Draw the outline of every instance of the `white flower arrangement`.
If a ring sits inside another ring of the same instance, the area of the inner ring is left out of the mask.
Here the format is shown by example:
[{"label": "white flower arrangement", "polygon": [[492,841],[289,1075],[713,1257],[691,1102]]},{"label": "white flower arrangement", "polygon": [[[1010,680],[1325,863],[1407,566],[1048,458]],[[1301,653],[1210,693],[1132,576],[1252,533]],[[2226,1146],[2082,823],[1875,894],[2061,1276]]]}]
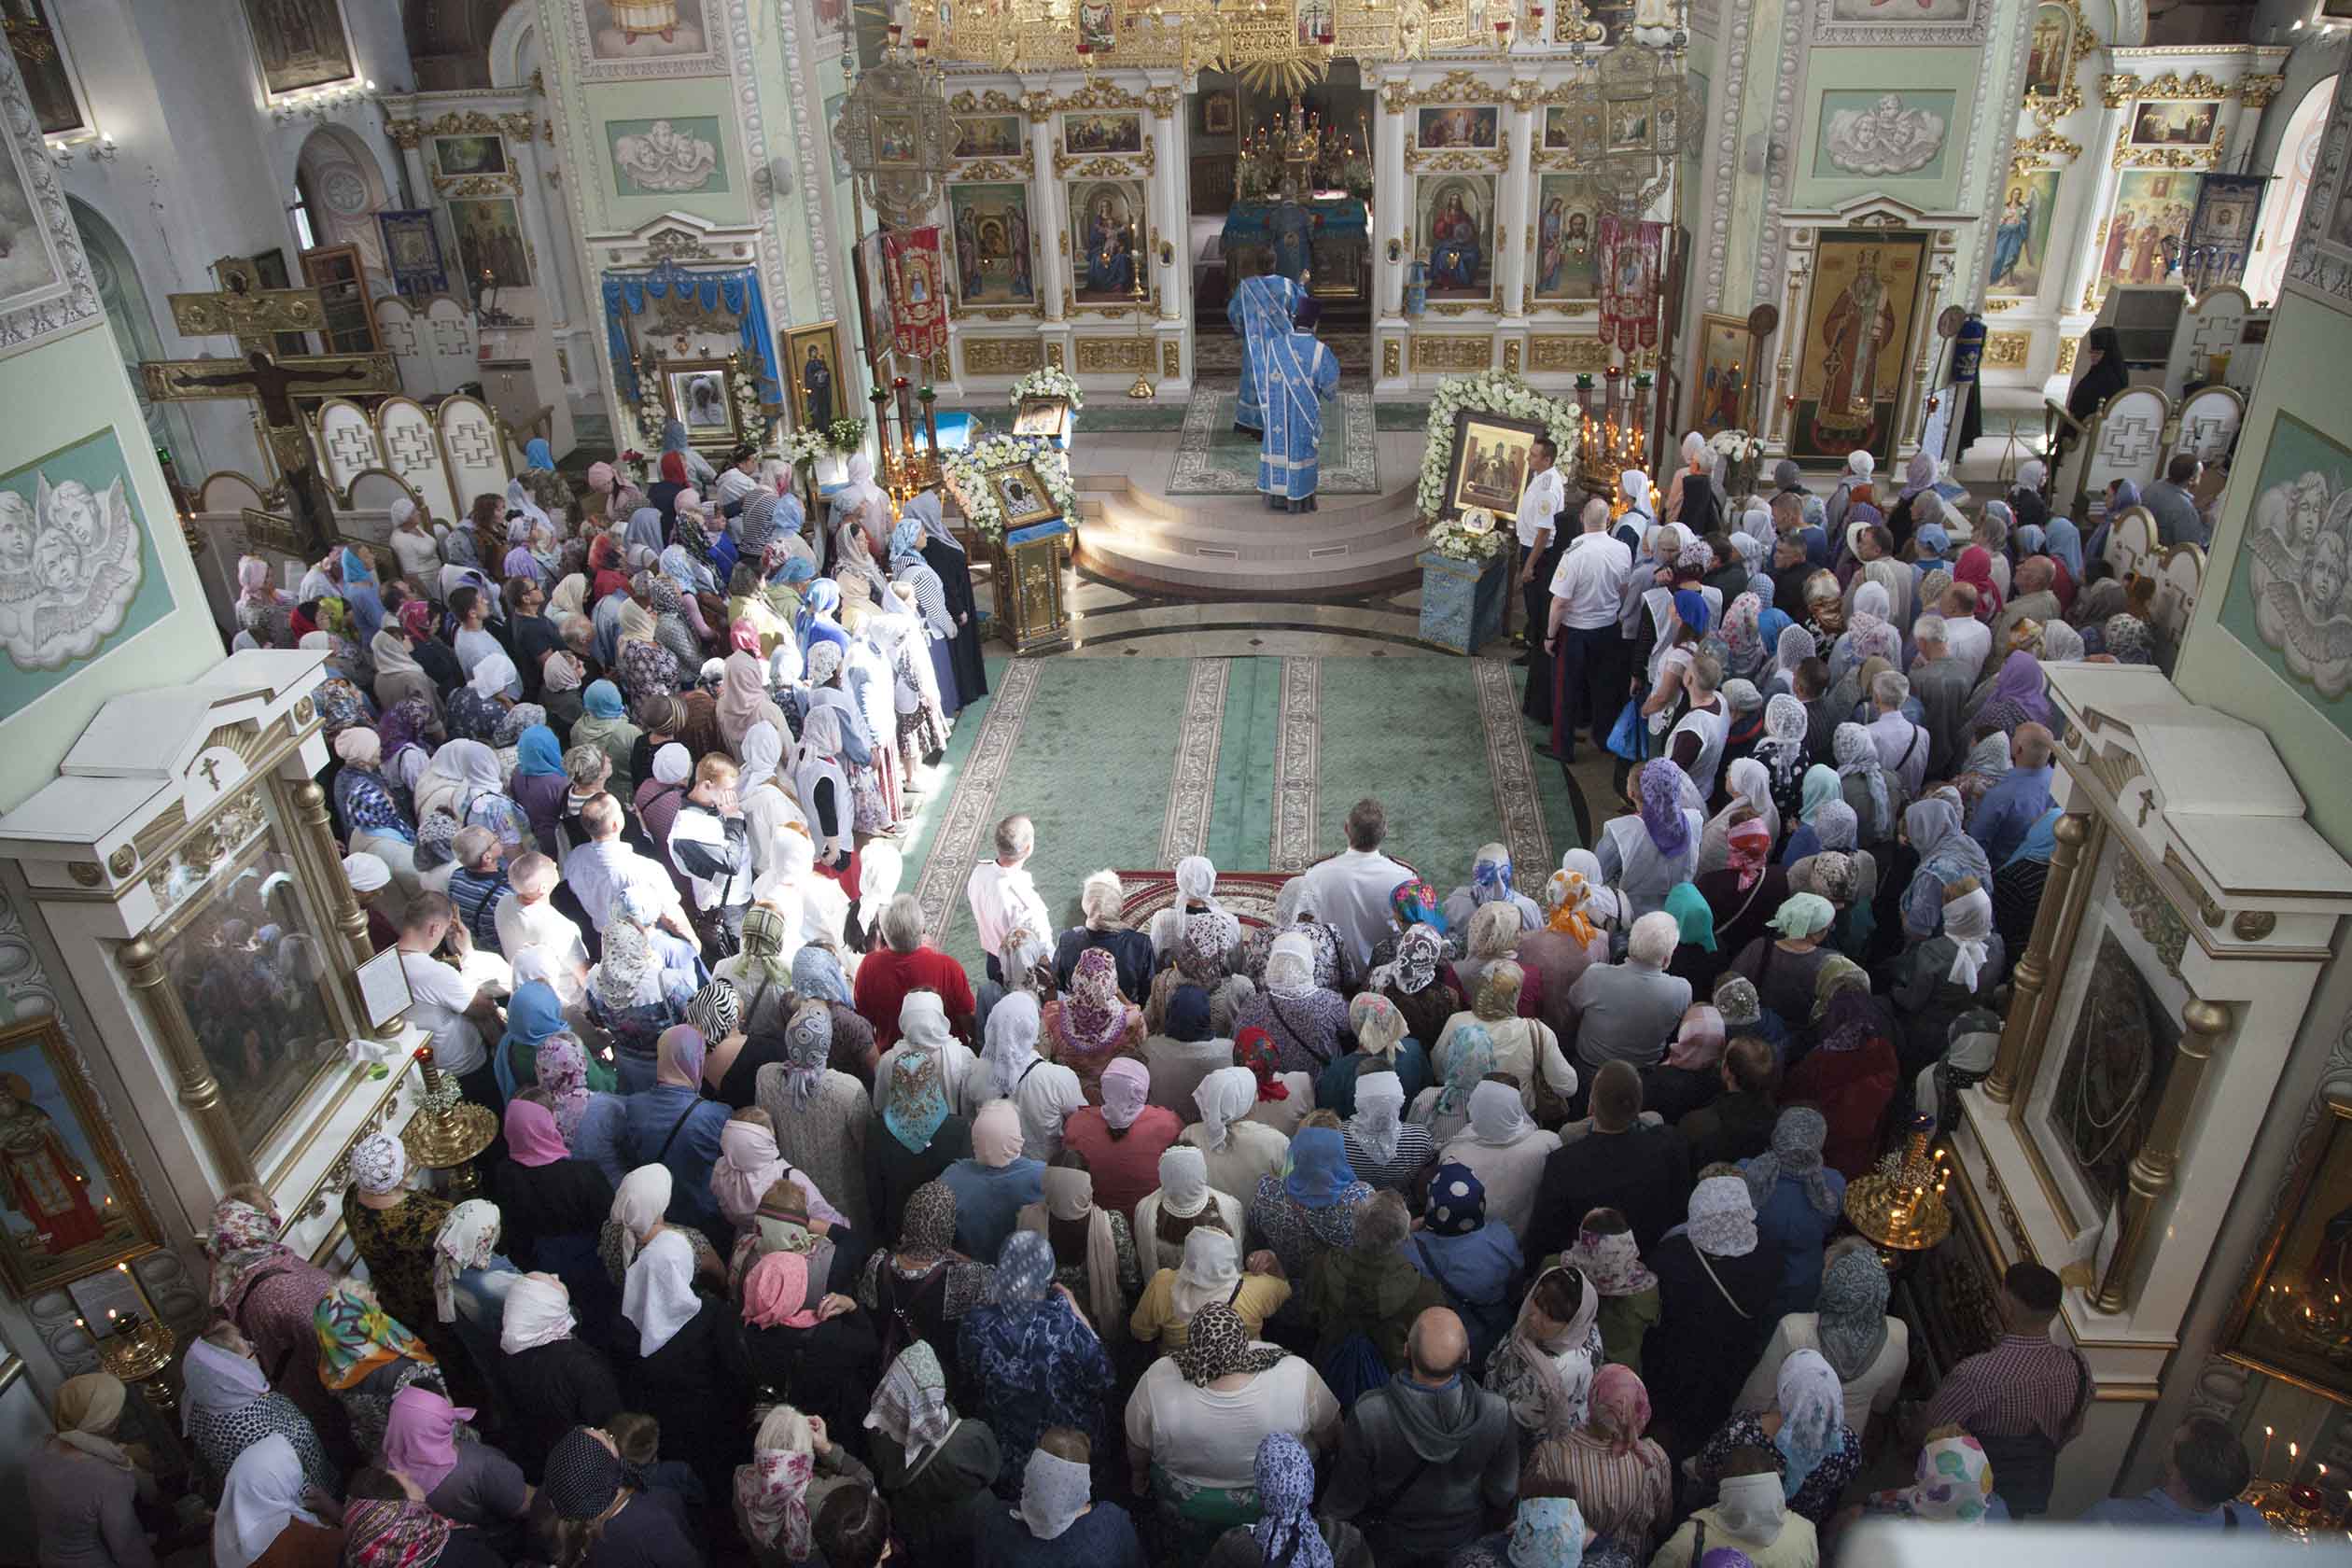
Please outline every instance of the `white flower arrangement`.
[{"label": "white flower arrangement", "polygon": [[1486,508],[1469,508],[1458,517],[1435,524],[1428,532],[1429,547],[1441,554],[1462,560],[1487,561],[1503,552],[1509,538],[1498,529],[1496,516]]},{"label": "white flower arrangement", "polygon": [[1557,463],[1564,480],[1574,483],[1582,417],[1575,403],[1555,399],[1529,386],[1517,376],[1500,371],[1441,379],[1432,399],[1424,456],[1419,477],[1416,501],[1422,517],[1434,520],[1442,509],[1452,459],[1456,415],[1464,411],[1491,413],[1540,424],[1557,447]]},{"label": "white flower arrangement", "polygon": [[992,541],[1001,540],[1006,529],[1002,508],[986,477],[999,470],[1026,464],[1034,469],[1064,518],[1075,525],[1078,502],[1066,455],[1043,438],[1005,435],[986,436],[966,449],[942,453],[942,475],[971,526]]},{"label": "white flower arrangement", "polygon": [[1760,455],[1762,448],[1761,441],[1747,431],[1737,429],[1728,429],[1715,434],[1708,443],[1711,449],[1725,457],[1728,462],[1735,464],[1747,462]]},{"label": "white flower arrangement", "polygon": [[1016,410],[1024,399],[1030,397],[1058,398],[1066,400],[1073,413],[1082,412],[1085,406],[1084,396],[1074,377],[1061,368],[1049,366],[1028,373],[1015,382],[1008,393],[1009,404]]},{"label": "white flower arrangement", "polygon": [[670,415],[662,399],[658,382],[652,376],[640,376],[640,395],[637,410],[637,419],[642,441],[648,449],[658,452],[661,448],[665,425]]}]

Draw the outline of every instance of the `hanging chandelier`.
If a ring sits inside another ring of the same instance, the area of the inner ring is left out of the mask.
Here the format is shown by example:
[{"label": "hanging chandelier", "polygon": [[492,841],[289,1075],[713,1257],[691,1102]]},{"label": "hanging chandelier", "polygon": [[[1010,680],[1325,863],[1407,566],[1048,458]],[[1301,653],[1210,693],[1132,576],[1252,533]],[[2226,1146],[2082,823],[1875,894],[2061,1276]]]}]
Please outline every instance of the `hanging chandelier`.
[{"label": "hanging chandelier", "polygon": [[1603,30],[1578,0],[1569,0],[1558,36],[1570,45],[1571,57],[1589,71],[1571,91],[1564,107],[1570,168],[1602,207],[1623,217],[1640,217],[1667,189],[1676,161],[1693,151],[1704,133],[1704,106],[1689,88],[1686,61],[1688,37],[1687,16],[1679,5],[1669,14],[1661,0],[1645,0],[1635,19],[1593,63],[1588,50],[1602,41]]},{"label": "hanging chandelier", "polygon": [[892,24],[880,60],[860,74],[832,128],[832,135],[864,197],[887,227],[911,228],[926,222],[944,197],[945,174],[951,166],[949,118],[942,71],[927,37],[903,42],[900,26]]}]

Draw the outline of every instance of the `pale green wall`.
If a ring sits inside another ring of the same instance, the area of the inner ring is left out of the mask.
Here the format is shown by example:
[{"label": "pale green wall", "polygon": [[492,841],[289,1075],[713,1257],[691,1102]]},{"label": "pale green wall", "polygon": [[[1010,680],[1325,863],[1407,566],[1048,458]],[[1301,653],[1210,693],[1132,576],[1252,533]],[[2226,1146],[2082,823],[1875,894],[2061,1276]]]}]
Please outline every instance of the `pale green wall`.
[{"label": "pale green wall", "polygon": [[103,644],[98,655],[70,679],[0,721],[0,811],[11,810],[53,777],[57,765],[104,702],[123,693],[192,681],[226,655],[197,574],[178,530],[176,515],[143,417],[105,320],[98,315],[83,329],[0,360],[0,402],[10,411],[0,443],[0,471],[11,470],[39,455],[77,442],[111,426],[123,450],[138,512],[147,526],[174,603],[169,614],[133,637]]},{"label": "pale green wall", "polygon": [[1746,174],[1746,150],[1769,133],[1778,70],[1780,38],[1786,5],[1806,0],[1759,0],[1753,6],[1739,130],[1731,154],[1739,169],[1732,182],[1732,209],[1726,231],[1724,287],[1719,311],[1743,316],[1754,306],[1754,273],[1770,181]]},{"label": "pale green wall", "polygon": [[[595,227],[629,230],[668,211],[681,211],[731,226],[747,222],[751,213],[751,172],[747,166],[733,102],[724,77],[640,82],[590,83],[583,88],[584,118],[594,161],[595,179],[588,193]],[[620,197],[606,125],[611,120],[716,117],[727,189]]]},{"label": "pale green wall", "polygon": [[[1956,204],[1967,140],[1975,129],[1978,91],[1978,52],[1966,48],[1912,48],[1841,47],[1808,50],[1798,123],[1801,135],[1788,204],[1796,208],[1829,207],[1868,194],[1882,193],[1925,209],[1947,209]],[[1920,173],[1875,176],[1835,174],[1824,178],[1814,173],[1822,158],[1822,103],[1826,93],[1899,91],[1909,90],[1952,92],[1943,147],[1937,162]]]},{"label": "pale green wall", "polygon": [[2277,676],[2219,623],[2220,608],[2256,494],[2254,480],[2268,448],[2274,419],[2282,407],[2338,443],[2352,448],[2352,408],[2345,398],[2346,364],[2352,364],[2352,315],[2289,293],[2277,309],[2262,370],[2238,446],[2238,459],[2227,491],[2198,605],[2176,673],[2177,683],[2191,699],[2223,710],[2265,731],[2305,798],[2308,818],[2338,851],[2352,857],[2352,741],[2314,709],[2311,687]]}]

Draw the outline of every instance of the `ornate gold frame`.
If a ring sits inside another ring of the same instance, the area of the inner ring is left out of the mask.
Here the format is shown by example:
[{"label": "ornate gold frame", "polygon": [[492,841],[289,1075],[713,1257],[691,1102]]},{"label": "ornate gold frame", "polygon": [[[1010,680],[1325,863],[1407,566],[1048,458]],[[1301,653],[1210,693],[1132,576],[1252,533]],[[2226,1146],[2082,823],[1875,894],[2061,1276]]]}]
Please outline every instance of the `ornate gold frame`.
[{"label": "ornate gold frame", "polygon": [[0,1050],[13,1049],[24,1043],[37,1043],[92,1150],[140,1233],[137,1239],[60,1267],[49,1276],[25,1276],[20,1269],[14,1248],[0,1249],[0,1281],[12,1299],[22,1300],[37,1290],[51,1288],[156,1250],[161,1244],[161,1232],[105,1118],[99,1112],[95,1088],[83,1078],[56,1015],[43,1015],[0,1029]]},{"label": "ornate gold frame", "polygon": [[[2023,105],[2046,133],[2059,120],[2081,108],[2084,100],[2077,75],[2083,58],[2106,46],[2091,30],[2079,0],[2037,0],[2034,9],[2037,17],[2043,5],[2055,6],[2070,14],[2071,27],[2061,74],[2061,91],[2055,97],[2044,99],[2028,88]],[[2028,19],[2029,37],[2032,23]]]},{"label": "ornate gold frame", "polygon": [[2244,1337],[2267,1280],[2278,1261],[2289,1231],[2301,1214],[2321,1172],[2341,1140],[2352,1139],[2352,1098],[2339,1091],[2328,1094],[2311,1146],[2298,1160],[2257,1262],[2250,1270],[2221,1337],[2223,1358],[2339,1404],[2352,1404],[2352,1380],[2334,1388],[2243,1348]]}]

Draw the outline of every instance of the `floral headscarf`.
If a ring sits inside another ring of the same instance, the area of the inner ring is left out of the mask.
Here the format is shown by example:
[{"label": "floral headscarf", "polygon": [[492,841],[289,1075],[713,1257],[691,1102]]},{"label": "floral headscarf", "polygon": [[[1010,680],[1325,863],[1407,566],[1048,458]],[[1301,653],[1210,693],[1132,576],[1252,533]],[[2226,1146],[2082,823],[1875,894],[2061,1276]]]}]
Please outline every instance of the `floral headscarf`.
[{"label": "floral headscarf", "polygon": [[211,1225],[209,1249],[212,1261],[211,1299],[213,1307],[225,1309],[237,1295],[245,1279],[257,1268],[296,1256],[277,1239],[284,1223],[273,1204],[259,1206],[231,1197],[217,1203]]},{"label": "floral headscarf", "polygon": [[1279,1102],[1289,1098],[1289,1088],[1283,1082],[1279,1065],[1279,1057],[1270,1036],[1265,1029],[1253,1027],[1241,1030],[1235,1041],[1234,1062],[1252,1071],[1256,1082],[1256,1096],[1260,1102]]},{"label": "floral headscarf", "polygon": [[1572,1498],[1555,1497],[1524,1498],[1518,1504],[1506,1550],[1512,1568],[1578,1568],[1584,1555],[1586,1526],[1577,1504]]},{"label": "floral headscarf", "polygon": [[1644,827],[1657,851],[1669,858],[1680,857],[1690,842],[1690,828],[1683,805],[1683,792],[1687,777],[1683,769],[1670,759],[1657,758],[1642,763],[1639,778],[1639,811]]},{"label": "floral headscarf", "polygon": [[1589,1422],[1592,1429],[1608,1442],[1612,1451],[1624,1455],[1639,1448],[1651,1418],[1651,1404],[1643,1379],[1631,1368],[1613,1362],[1597,1370],[1589,1396]]},{"label": "floral headscarf", "polygon": [[1311,1512],[1316,1483],[1311,1459],[1298,1439],[1286,1432],[1273,1432],[1260,1439],[1253,1466],[1260,1519],[1250,1529],[1263,1562],[1292,1568],[1333,1568],[1333,1557]]},{"label": "floral headscarf", "polygon": [[802,997],[847,1006],[852,1004],[851,994],[837,957],[824,945],[810,943],[797,949],[791,967],[791,982],[794,991]]},{"label": "floral headscarf", "polygon": [[1752,679],[1765,664],[1766,652],[1760,631],[1760,617],[1764,607],[1760,598],[1755,593],[1743,593],[1727,608],[1720,633],[1726,648],[1725,668],[1729,674]]},{"label": "floral headscarf", "polygon": [[1989,1458],[1979,1441],[1965,1433],[1930,1441],[1922,1449],[1912,1487],[1876,1494],[1872,1500],[1877,1506],[1912,1519],[1963,1524],[1981,1524],[1995,1490]]},{"label": "floral headscarf", "polygon": [[1841,1449],[1845,1429],[1842,1386],[1836,1373],[1817,1350],[1800,1349],[1789,1353],[1778,1369],[1775,1404],[1782,1419],[1772,1441],[1781,1457],[1784,1496],[1793,1500],[1823,1461]]},{"label": "floral headscarf", "polygon": [[446,1549],[454,1524],[424,1502],[353,1499],[344,1505],[342,1521],[344,1568],[429,1568]]},{"label": "floral headscarf", "polygon": [[1385,991],[1393,987],[1402,995],[1417,995],[1434,982],[1443,953],[1443,937],[1433,926],[1416,925],[1407,927],[1399,936],[1393,962],[1374,970],[1368,980],[1373,990]]},{"label": "floral headscarf", "polygon": [[1108,948],[1091,947],[1081,954],[1074,968],[1069,994],[1062,999],[1059,1031],[1064,1043],[1081,1057],[1094,1057],[1114,1048],[1128,1028],[1127,1004],[1117,986],[1115,960]]},{"label": "floral headscarf", "polygon": [[1442,937],[1447,932],[1447,921],[1434,888],[1421,879],[1410,879],[1397,885],[1391,894],[1391,906],[1400,929],[1408,931],[1417,926],[1427,926]]},{"label": "floral headscarf", "polygon": [[1494,1047],[1492,1038],[1483,1024],[1473,1021],[1458,1028],[1453,1036],[1451,1068],[1434,1107],[1438,1114],[1451,1114],[1465,1109],[1470,1095],[1488,1073],[1494,1070]]},{"label": "floral headscarf", "polygon": [[788,1060],[786,1078],[795,1111],[806,1111],[825,1078],[833,1040],[833,1027],[831,1008],[821,1002],[803,1002],[794,1013],[787,1029]]},{"label": "floral headscarf", "polygon": [[1630,1231],[1605,1235],[1588,1227],[1580,1230],[1576,1243],[1562,1253],[1561,1262],[1580,1271],[1603,1297],[1631,1296],[1658,1287],[1658,1277],[1644,1265],[1639,1254],[1638,1240]]},{"label": "floral headscarf", "polygon": [[[806,1492],[814,1473],[813,1435],[806,1418],[788,1405],[771,1408],[756,1435],[751,1462],[735,1469],[733,1496],[756,1547],[780,1548],[784,1561],[796,1563],[813,1555],[813,1535]],[[788,1257],[792,1254],[774,1253],[770,1259]]]},{"label": "floral headscarf", "polygon": [[886,1127],[909,1153],[919,1154],[928,1149],[940,1126],[950,1116],[939,1052],[917,1049],[901,1054],[893,1063],[889,1086],[889,1103],[882,1114]]},{"label": "floral headscarf", "polygon": [[1833,736],[1833,751],[1840,778],[1858,777],[1866,781],[1874,816],[1868,834],[1875,842],[1892,835],[1895,826],[1888,788],[1874,742],[1864,726],[1846,721],[1838,725]]},{"label": "floral headscarf", "polygon": [[551,1094],[557,1130],[568,1146],[592,1099],[587,1080],[587,1060],[584,1048],[577,1037],[567,1034],[553,1035],[539,1044],[536,1059],[537,1083]]},{"label": "floral headscarf", "polygon": [[332,1392],[355,1388],[379,1367],[399,1357],[426,1365],[435,1365],[435,1356],[413,1333],[390,1316],[363,1287],[347,1281],[329,1293],[315,1309],[314,1323],[320,1352],[318,1371],[321,1382]]}]

